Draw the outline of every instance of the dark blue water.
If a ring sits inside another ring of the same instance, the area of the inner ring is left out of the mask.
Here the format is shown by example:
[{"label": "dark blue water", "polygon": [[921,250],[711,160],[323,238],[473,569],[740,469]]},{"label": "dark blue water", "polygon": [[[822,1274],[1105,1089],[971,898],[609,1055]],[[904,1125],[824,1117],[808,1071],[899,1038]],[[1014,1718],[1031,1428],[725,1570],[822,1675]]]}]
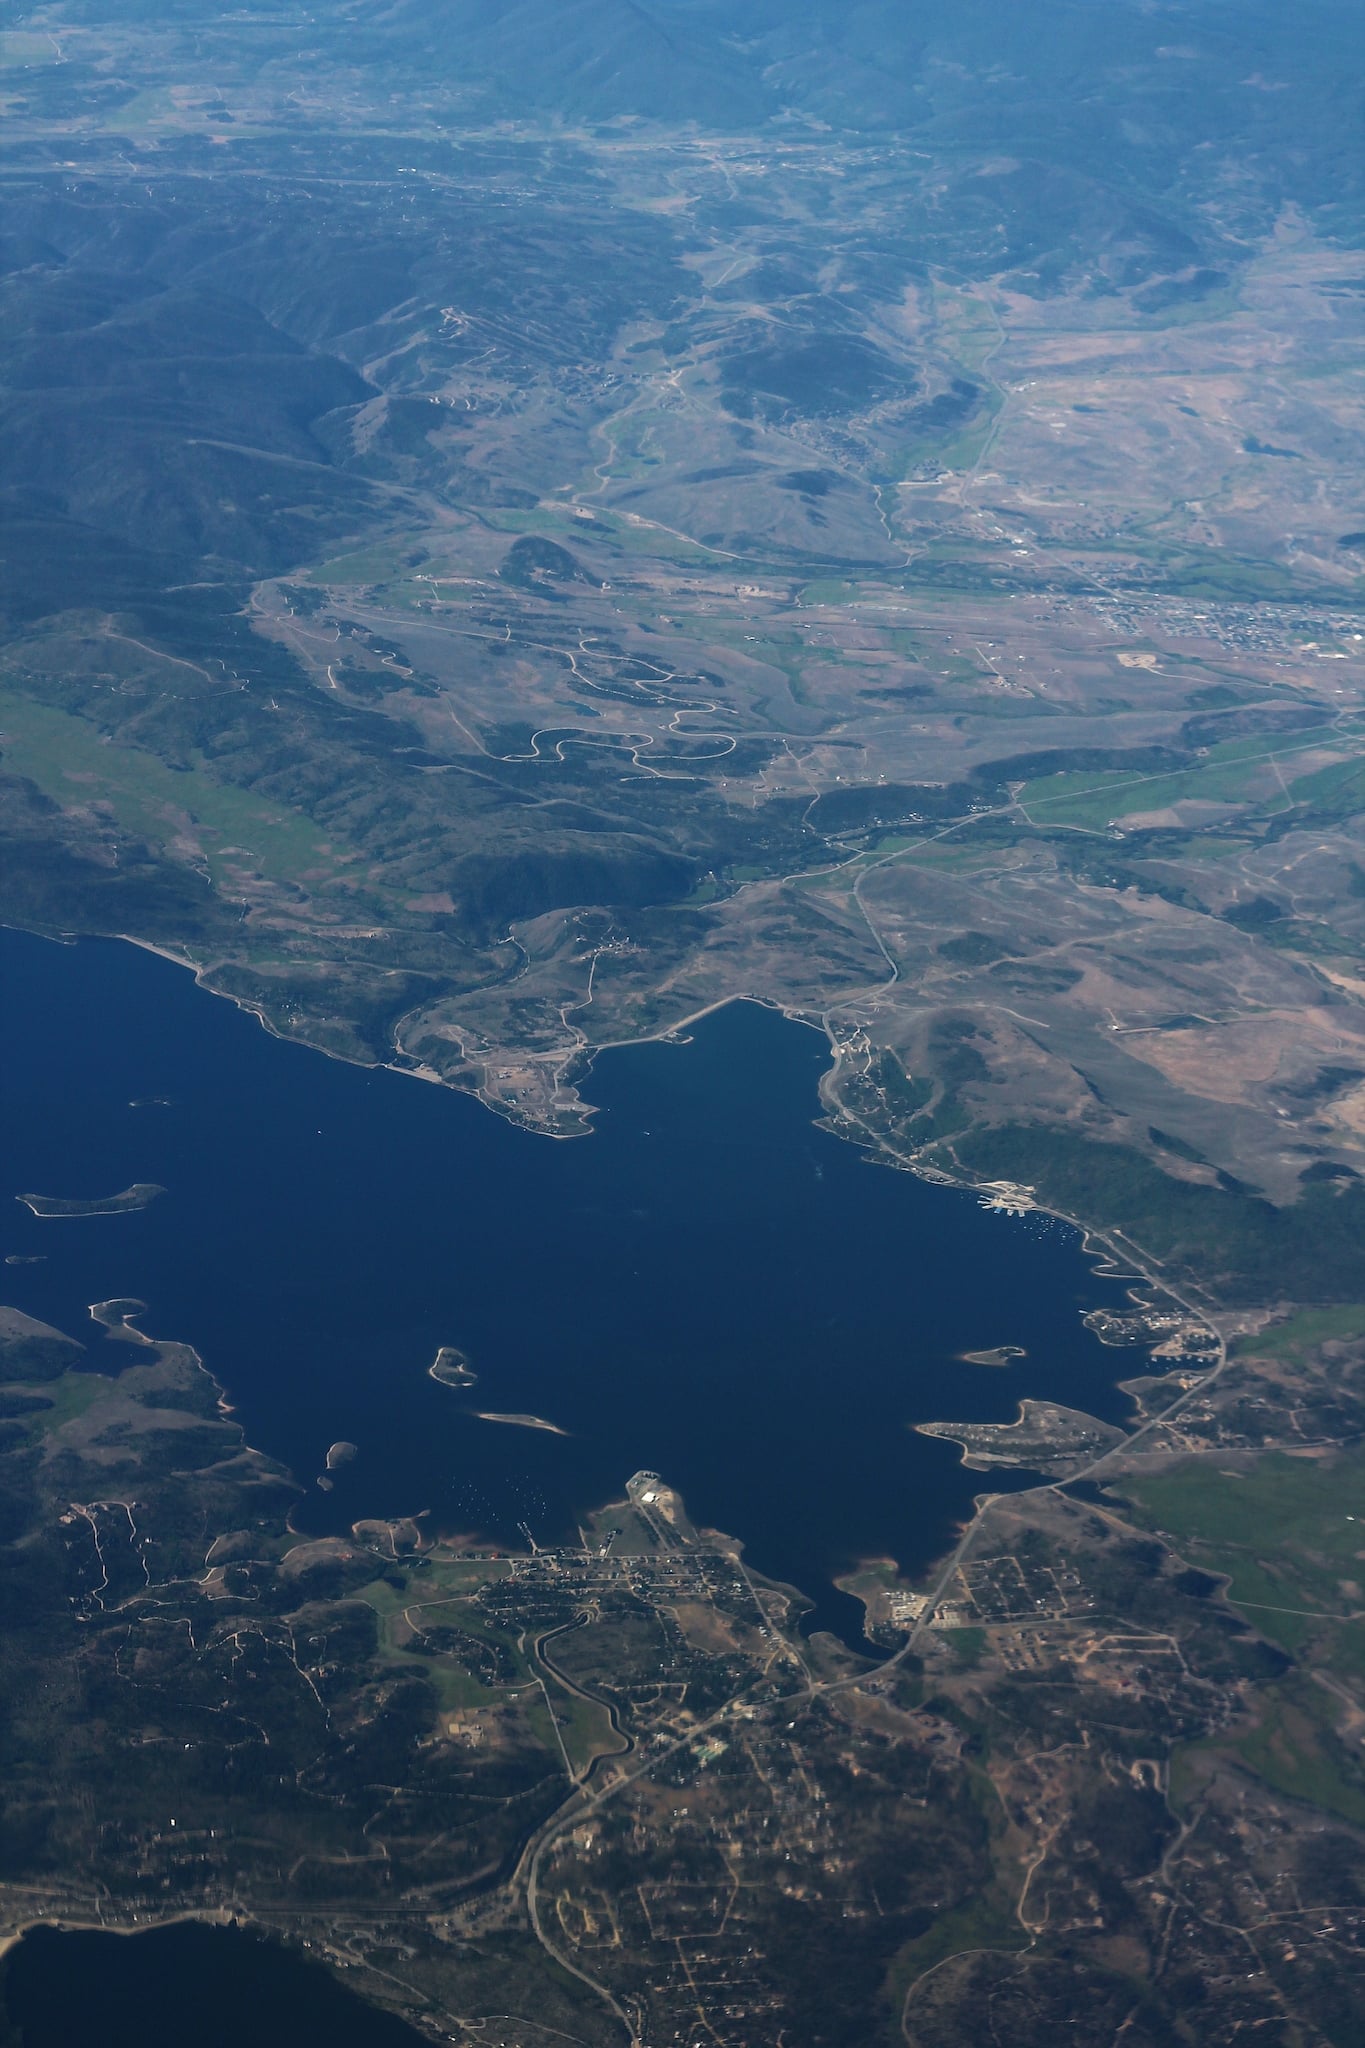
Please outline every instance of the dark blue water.
[{"label": "dark blue water", "polygon": [[[436,1526],[553,1540],[647,1466],[683,1490],[695,1519],[743,1538],[751,1564],[812,1594],[822,1622],[856,1636],[856,1611],[830,1580],[860,1556],[892,1556],[913,1570],[943,1548],[982,1480],[962,1470],[954,1446],[912,1434],[912,1421],[939,1416],[1010,1420],[1021,1395],[1056,1399],[1116,1419],[1127,1409],[1113,1382],[1134,1368],[1132,1355],[1103,1349],[1081,1326],[1082,1310],[1123,1298],[1119,1283],[1098,1278],[1065,1225],[986,1214],[973,1197],[885,1169],[814,1125],[824,1038],[753,1004],[735,1004],[700,1023],[686,1047],[648,1045],[603,1056],[588,1090],[601,1109],[592,1138],[558,1143],[517,1131],[468,1098],[387,1072],[366,1072],[280,1041],[169,962],[116,941],[67,946],[0,931],[0,1072],[3,1088],[0,1253],[45,1254],[42,1264],[0,1267],[0,1297],[101,1346],[85,1306],[116,1294],[144,1298],[149,1332],[191,1340],[229,1392],[251,1441],[287,1462],[310,1488],[295,1521],[314,1531],[429,1508]],[[11,1195],[102,1196],[135,1181],[162,1182],[169,1192],[141,1214],[39,1221]],[[474,1390],[451,1391],[426,1376],[439,1345],[461,1346],[480,1376]],[[969,1367],[954,1354],[1009,1342],[1029,1355],[1008,1371]],[[533,1413],[571,1433],[563,1437],[474,1420],[475,1409]],[[336,1438],[360,1447],[329,1495],[310,1486]],[[128,1356],[109,1345],[104,1370]]]},{"label": "dark blue water", "polygon": [[[11,1952],[0,1969],[0,2035],[30,2048],[244,2048],[290,2048],[325,2042],[328,2048],[416,2048],[424,2038],[402,2022],[363,2003],[320,1965],[246,1930],[184,1924],[131,1936],[35,1929]],[[15,2033],[2,2034],[6,2018]]]}]

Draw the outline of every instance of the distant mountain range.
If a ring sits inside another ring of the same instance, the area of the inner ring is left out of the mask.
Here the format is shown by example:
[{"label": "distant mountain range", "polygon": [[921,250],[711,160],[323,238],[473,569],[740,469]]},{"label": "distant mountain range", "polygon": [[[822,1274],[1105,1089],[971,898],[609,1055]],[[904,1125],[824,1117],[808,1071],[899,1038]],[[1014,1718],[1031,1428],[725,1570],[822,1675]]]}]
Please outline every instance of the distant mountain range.
[{"label": "distant mountain range", "polygon": [[1365,72],[1365,12],[1347,0],[1313,0],[1290,9],[1269,0],[1197,0],[1156,8],[1137,0],[743,0],[382,0],[352,0],[313,18],[312,33],[345,37],[355,59],[416,68],[445,82],[466,81],[521,118],[534,108],[569,121],[593,124],[635,119],[747,128],[797,118],[870,133],[921,128],[938,143],[1022,149],[1068,158],[1103,148],[1116,175],[1142,167],[1163,184],[1191,150],[1216,145],[1226,133],[1295,141],[1277,171],[1299,200],[1359,201],[1365,186],[1365,151],[1341,148],[1353,122],[1340,118]]}]

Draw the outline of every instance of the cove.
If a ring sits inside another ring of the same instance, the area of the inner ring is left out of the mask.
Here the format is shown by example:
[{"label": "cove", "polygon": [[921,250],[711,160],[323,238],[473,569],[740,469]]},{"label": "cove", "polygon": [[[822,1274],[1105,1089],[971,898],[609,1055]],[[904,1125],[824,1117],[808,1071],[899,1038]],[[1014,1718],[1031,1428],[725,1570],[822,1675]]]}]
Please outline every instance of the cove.
[{"label": "cove", "polygon": [[[473,1100],[386,1070],[365,1071],[277,1039],[171,962],[119,941],[56,942],[0,931],[0,1052],[4,1129],[0,1253],[27,1261],[0,1268],[0,1298],[83,1339],[103,1371],[128,1357],[88,1320],[88,1304],[121,1295],[144,1299],[148,1332],[194,1343],[232,1400],[250,1441],[289,1465],[307,1490],[293,1519],[310,1532],[345,1529],[358,1516],[430,1512],[434,1528],[478,1532],[506,1546],[559,1540],[645,1466],[683,1491],[694,1519],[742,1538],[750,1564],[814,1600],[813,1622],[858,1642],[860,1610],[831,1581],[860,1557],[891,1556],[913,1572],[948,1545],[976,1490],[1023,1482],[964,1472],[954,1445],[913,1435],[916,1419],[1010,1420],[1021,1396],[1055,1400],[1119,1421],[1130,1411],[1116,1384],[1143,1355],[1105,1349],[1081,1324],[1084,1310],[1123,1301],[1123,1283],[1097,1275],[1073,1229],[1045,1217],[985,1213],[974,1196],[890,1170],[814,1124],[825,1038],[754,1003],[737,1002],[697,1023],[686,1045],[645,1044],[601,1056],[586,1092],[600,1107],[591,1138],[555,1142],[514,1129]],[[41,1219],[14,1196],[101,1197],[146,1182],[166,1191],[135,1213]],[[440,1386],[427,1371],[441,1345],[459,1347],[478,1376],[474,1387]],[[966,1365],[957,1354],[1009,1344],[1027,1352],[1005,1371]],[[326,1492],[313,1485],[335,1440],[358,1446]],[[476,1419],[479,1412],[545,1417],[562,1435]]]},{"label": "cove", "polygon": [[0,2030],[7,2021],[24,2048],[69,2048],[80,2041],[97,2048],[216,2048],[296,2048],[299,2042],[327,2041],[328,2048],[416,2048],[425,2037],[400,2020],[365,2003],[320,1964],[246,1929],[183,1922],[134,1935],[35,1928],[0,1963]]}]

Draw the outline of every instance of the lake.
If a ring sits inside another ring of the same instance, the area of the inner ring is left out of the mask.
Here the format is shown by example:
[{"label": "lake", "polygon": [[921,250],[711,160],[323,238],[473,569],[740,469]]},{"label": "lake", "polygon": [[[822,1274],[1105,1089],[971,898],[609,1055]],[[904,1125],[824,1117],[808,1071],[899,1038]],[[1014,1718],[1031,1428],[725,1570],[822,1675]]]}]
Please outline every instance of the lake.
[{"label": "lake", "polygon": [[24,2048],[240,2048],[297,2048],[300,2042],[326,2042],[329,2048],[415,2048],[428,2037],[364,2002],[323,1966],[247,1930],[184,1922],[128,1937],[102,1932],[35,1929],[11,1950],[0,1969],[0,2031],[7,2019]]},{"label": "lake", "polygon": [[[0,1273],[0,1298],[83,1338],[107,1371],[127,1360],[88,1320],[87,1304],[116,1295],[143,1298],[149,1333],[191,1341],[227,1390],[251,1442],[287,1463],[309,1490],[294,1519],[312,1532],[428,1509],[433,1528],[477,1531],[506,1546],[571,1536],[581,1514],[618,1496],[630,1473],[652,1467],[683,1492],[694,1519],[742,1538],[750,1564],[811,1596],[815,1622],[858,1642],[860,1610],[831,1581],[859,1557],[891,1556],[913,1571],[944,1549],[984,1479],[963,1470],[955,1446],[913,1434],[916,1419],[1010,1419],[1026,1394],[1122,1420],[1129,1406],[1114,1382],[1135,1370],[1134,1354],[1103,1348],[1081,1323],[1085,1309],[1122,1302],[1123,1284],[1097,1275],[1074,1230],[1047,1217],[989,1214],[974,1196],[890,1170],[816,1125],[824,1036],[753,1003],[735,1003],[698,1023],[684,1046],[651,1043],[603,1055],[586,1090],[599,1109],[592,1137],[556,1142],[513,1128],[471,1099],[389,1071],[365,1071],[282,1041],[166,959],[114,940],[67,945],[0,931],[0,1044],[4,1129],[0,1253],[30,1258]],[[103,1197],[140,1181],[168,1190],[143,1212],[40,1220],[11,1196]],[[452,1390],[427,1375],[440,1345],[466,1353],[478,1385]],[[1011,1344],[1028,1354],[1004,1371],[962,1363],[961,1352]],[[328,1493],[313,1486],[336,1439],[359,1447]],[[564,1436],[478,1420],[478,1411],[540,1415]]]}]

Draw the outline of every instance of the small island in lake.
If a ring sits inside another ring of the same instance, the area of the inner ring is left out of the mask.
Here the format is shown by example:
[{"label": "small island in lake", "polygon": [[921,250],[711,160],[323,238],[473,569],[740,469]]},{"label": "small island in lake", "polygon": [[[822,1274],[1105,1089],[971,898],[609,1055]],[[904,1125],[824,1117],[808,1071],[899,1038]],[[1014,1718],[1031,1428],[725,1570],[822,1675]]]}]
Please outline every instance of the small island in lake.
[{"label": "small island in lake", "polygon": [[456,1347],[442,1345],[428,1371],[429,1376],[443,1385],[454,1387],[466,1387],[476,1384],[477,1375],[469,1364],[466,1355]]},{"label": "small island in lake", "polygon": [[484,1412],[477,1415],[477,1420],[543,1431],[566,1437],[569,1433],[557,1425],[543,1418],[525,1413],[504,1413]]},{"label": "small island in lake", "polygon": [[316,1486],[324,1492],[332,1492],[335,1482],[330,1475],[353,1461],[357,1455],[357,1446],[349,1441],[342,1440],[331,1444],[326,1455],[324,1473],[317,1477]]},{"label": "small island in lake", "polygon": [[996,1347],[965,1351],[958,1355],[962,1362],[980,1366],[1006,1369],[1014,1360],[1024,1358],[1028,1355],[1023,1347],[1008,1344]]},{"label": "small island in lake", "polygon": [[98,1198],[54,1198],[32,1193],[19,1194],[15,1198],[40,1218],[78,1218],[129,1213],[146,1209],[165,1189],[160,1184],[137,1183],[116,1194]]}]

